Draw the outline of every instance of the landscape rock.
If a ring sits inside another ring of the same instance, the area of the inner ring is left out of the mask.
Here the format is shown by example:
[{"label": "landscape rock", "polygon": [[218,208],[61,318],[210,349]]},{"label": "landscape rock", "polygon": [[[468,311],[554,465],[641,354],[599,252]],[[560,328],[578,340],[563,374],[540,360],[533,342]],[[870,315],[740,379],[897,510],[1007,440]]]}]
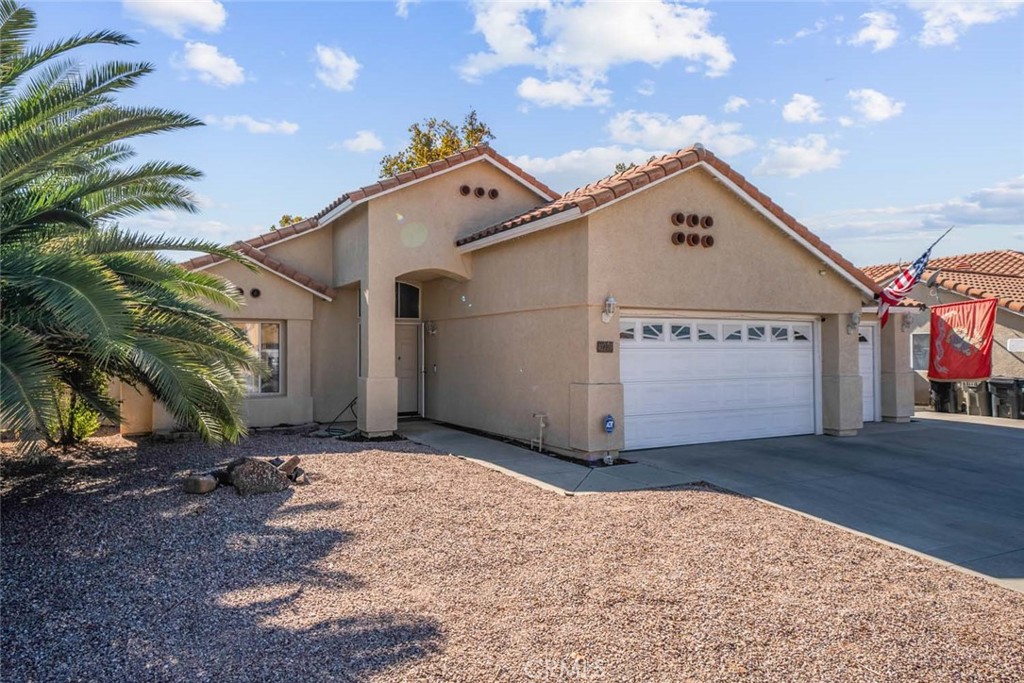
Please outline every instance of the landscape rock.
[{"label": "landscape rock", "polygon": [[287,461],[279,464],[275,463],[280,471],[286,475],[290,476],[294,470],[298,467],[300,460],[299,456],[292,455]]},{"label": "landscape rock", "polygon": [[213,470],[207,473],[208,475],[216,479],[219,485],[226,486],[231,485],[231,479],[227,467]]},{"label": "landscape rock", "polygon": [[305,485],[310,483],[308,475],[301,467],[297,467],[288,477],[297,485]]},{"label": "landscape rock", "polygon": [[218,486],[218,480],[213,476],[206,473],[201,475],[192,475],[186,478],[184,485],[184,489],[185,493],[194,494],[205,494],[214,491]]},{"label": "landscape rock", "polygon": [[231,462],[227,468],[232,484],[241,495],[284,491],[290,484],[289,478],[268,461],[251,458],[245,458]]}]

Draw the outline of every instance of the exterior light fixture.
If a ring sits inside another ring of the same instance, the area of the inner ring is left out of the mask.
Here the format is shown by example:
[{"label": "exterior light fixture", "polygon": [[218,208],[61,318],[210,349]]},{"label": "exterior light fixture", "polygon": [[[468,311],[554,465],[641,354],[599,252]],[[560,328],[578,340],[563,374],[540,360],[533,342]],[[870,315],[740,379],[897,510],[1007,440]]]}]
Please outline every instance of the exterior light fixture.
[{"label": "exterior light fixture", "polygon": [[602,321],[605,323],[609,323],[617,310],[618,306],[617,302],[613,296],[609,295],[605,300],[602,315]]},{"label": "exterior light fixture", "polygon": [[855,312],[850,314],[848,323],[847,324],[847,334],[852,334],[857,331],[861,321],[861,312]]}]

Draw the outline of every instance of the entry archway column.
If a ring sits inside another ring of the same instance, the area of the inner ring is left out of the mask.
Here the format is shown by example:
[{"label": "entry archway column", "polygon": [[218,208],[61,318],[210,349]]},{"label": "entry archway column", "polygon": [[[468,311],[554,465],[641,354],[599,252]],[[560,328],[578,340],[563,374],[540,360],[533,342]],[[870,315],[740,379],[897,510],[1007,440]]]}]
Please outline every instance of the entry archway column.
[{"label": "entry archway column", "polygon": [[358,417],[357,426],[362,433],[368,436],[384,436],[392,434],[397,428],[398,382],[395,371],[394,278],[371,275],[368,282],[361,283],[360,368],[358,380]]}]

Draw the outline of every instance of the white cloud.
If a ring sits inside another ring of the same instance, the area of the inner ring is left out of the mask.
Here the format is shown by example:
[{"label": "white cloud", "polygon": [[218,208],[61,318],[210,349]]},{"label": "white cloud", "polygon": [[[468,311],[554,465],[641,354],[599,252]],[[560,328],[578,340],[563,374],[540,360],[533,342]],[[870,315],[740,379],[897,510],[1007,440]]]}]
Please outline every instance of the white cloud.
[{"label": "white cloud", "polygon": [[408,18],[409,12],[409,7],[414,4],[418,4],[421,0],[397,0],[396,5],[396,15],[401,18],[405,19]]},{"label": "white cloud", "polygon": [[175,60],[176,66],[190,70],[196,73],[201,81],[220,87],[226,87],[243,83],[246,79],[244,69],[231,57],[221,54],[217,47],[205,43],[195,42],[186,42],[184,46],[184,57],[180,60]]},{"label": "white cloud", "polygon": [[729,113],[734,113],[745,107],[749,107],[749,102],[745,98],[738,96],[731,96],[722,107],[723,111]]},{"label": "white cloud", "polygon": [[647,97],[655,94],[656,90],[655,83],[649,79],[645,79],[639,83],[636,89],[637,94]]},{"label": "white cloud", "polygon": [[657,150],[673,150],[690,146],[698,141],[713,151],[728,156],[734,156],[753,149],[756,145],[753,139],[740,133],[741,125],[733,122],[714,122],[702,115],[685,115],[674,119],[665,114],[629,111],[616,114],[609,122],[608,129],[613,142]]},{"label": "white cloud", "polygon": [[797,40],[819,33],[829,24],[825,19],[819,19],[814,23],[813,27],[800,29],[791,38],[781,38],[774,41],[775,44],[780,45],[787,45],[792,43]]},{"label": "white cloud", "polygon": [[342,141],[342,145],[346,150],[362,153],[372,151],[378,151],[384,148],[383,142],[373,131],[367,130],[360,130],[351,138]]},{"label": "white cloud", "polygon": [[[870,123],[877,123],[900,115],[905,107],[905,103],[897,101],[876,90],[866,88],[864,89],[852,90],[848,92],[847,97],[853,104],[854,110],[859,114],[861,122]],[[852,125],[852,121],[845,117],[839,122],[843,125]]]},{"label": "white cloud", "polygon": [[268,120],[258,120],[248,115],[228,115],[222,116],[208,115],[204,117],[204,122],[210,125],[218,126],[227,130],[232,130],[237,127],[241,127],[251,134],[280,134],[291,135],[299,130],[298,124],[283,120],[278,121]]},{"label": "white cloud", "polygon": [[357,74],[361,66],[356,59],[348,55],[339,48],[325,46],[318,44],[315,49],[318,66],[316,73],[318,79],[329,88],[340,91],[348,91],[353,89]]},{"label": "white cloud", "polygon": [[791,123],[819,123],[825,120],[821,113],[821,104],[813,97],[805,94],[795,93],[787,104],[783,106],[782,115],[784,120]]},{"label": "white cloud", "polygon": [[793,179],[809,173],[838,168],[845,152],[831,147],[825,136],[820,134],[812,134],[788,143],[782,140],[771,140],[768,147],[769,151],[754,170],[754,173],[762,175],[783,175]]},{"label": "white cloud", "polygon": [[[817,231],[830,233],[840,239],[870,238],[874,240],[925,240],[928,234],[954,225],[958,228],[952,235],[964,234],[961,230],[973,228],[984,228],[984,232],[967,232],[973,242],[986,234],[999,240],[997,228],[1016,230],[1024,223],[1024,175],[941,202],[847,210],[829,213],[808,219],[808,224],[813,225]],[[973,250],[985,247],[979,243]]]},{"label": "white cloud", "polygon": [[205,32],[218,32],[223,26],[227,17],[227,13],[223,5],[215,0],[123,0],[123,7],[127,13],[175,38],[182,39],[189,28],[196,28]]},{"label": "white cloud", "polygon": [[628,148],[618,145],[594,147],[566,152],[552,157],[535,157],[523,156],[511,157],[511,161],[531,173],[542,176],[563,187],[576,187],[614,173],[615,164],[631,162],[641,164],[659,151],[639,148]]},{"label": "white cloud", "polygon": [[680,58],[701,65],[706,75],[714,77],[726,74],[735,60],[724,37],[712,33],[709,27],[714,14],[703,8],[686,7],[663,1],[639,3],[599,3],[554,4],[543,0],[527,0],[520,3],[474,2],[475,30],[483,36],[490,50],[469,55],[459,70],[464,79],[475,81],[486,75],[508,67],[525,66],[544,70],[549,82],[568,81],[577,84],[603,83],[610,68],[631,63],[643,63],[655,66]]},{"label": "white cloud", "polygon": [[1024,0],[988,0],[984,2],[957,2],[951,1],[935,2],[913,1],[908,4],[920,13],[925,23],[917,39],[920,44],[928,47],[935,46],[954,45],[963,34],[974,25],[995,23],[1014,16],[1023,4]]},{"label": "white cloud", "polygon": [[593,81],[578,82],[571,79],[541,81],[533,77],[526,77],[517,88],[517,95],[541,107],[549,107],[556,106],[564,108],[570,108],[580,106],[604,106],[610,104],[611,91],[603,88],[598,88]]},{"label": "white cloud", "polygon": [[863,13],[861,17],[867,24],[848,40],[848,44],[857,46],[866,45],[871,45],[874,52],[882,51],[893,46],[899,35],[896,17],[892,13],[883,11]]}]

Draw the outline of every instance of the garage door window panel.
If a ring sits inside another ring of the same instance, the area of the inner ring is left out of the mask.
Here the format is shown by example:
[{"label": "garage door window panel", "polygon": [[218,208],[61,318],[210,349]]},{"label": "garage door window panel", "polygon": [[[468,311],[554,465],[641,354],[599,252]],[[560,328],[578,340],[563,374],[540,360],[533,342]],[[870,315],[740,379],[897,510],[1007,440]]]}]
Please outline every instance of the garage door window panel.
[{"label": "garage door window panel", "polygon": [[670,326],[670,341],[681,342],[690,342],[692,339],[692,326],[689,324],[674,324]]},{"label": "garage door window panel", "polygon": [[661,341],[663,337],[663,332],[664,328],[662,324],[644,323],[642,327],[642,337],[645,342],[654,341]]},{"label": "garage door window panel", "polygon": [[789,342],[789,330],[788,326],[776,326],[772,325],[771,330],[772,342]]},{"label": "garage door window panel", "polygon": [[619,337],[621,341],[635,341],[636,337],[636,327],[635,323],[629,322],[620,322],[620,332]]},{"label": "garage door window panel", "polygon": [[718,325],[710,325],[698,324],[697,329],[697,340],[703,342],[713,342],[718,340]]},{"label": "garage door window panel", "polygon": [[747,337],[748,341],[766,341],[765,328],[763,325],[747,325]]}]

